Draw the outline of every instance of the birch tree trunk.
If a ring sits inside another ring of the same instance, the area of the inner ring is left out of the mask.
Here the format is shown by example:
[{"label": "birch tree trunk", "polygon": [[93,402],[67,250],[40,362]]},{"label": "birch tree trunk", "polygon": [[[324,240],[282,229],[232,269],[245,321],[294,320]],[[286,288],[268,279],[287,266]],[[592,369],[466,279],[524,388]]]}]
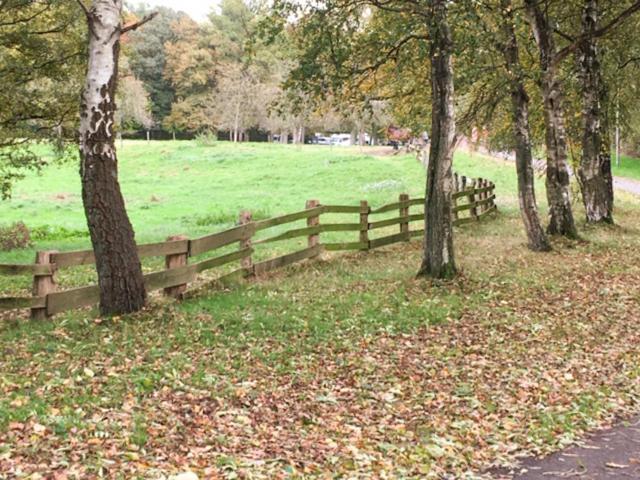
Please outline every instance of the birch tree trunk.
[{"label": "birch tree trunk", "polygon": [[432,119],[430,153],[430,161],[428,166],[425,207],[425,232],[423,261],[418,275],[436,278],[450,278],[456,274],[453,240],[453,230],[451,212],[453,184],[452,171],[452,161],[455,139],[454,91],[452,57],[453,41],[448,21],[447,0],[433,0],[431,21],[429,25],[430,41],[432,105]]},{"label": "birch tree trunk", "polygon": [[501,0],[501,7],[503,12],[502,27],[505,44],[503,49],[503,53],[509,77],[512,105],[512,111],[518,184],[518,195],[521,214],[528,240],[528,247],[534,251],[550,251],[551,247],[546,236],[539,217],[535,193],[535,181],[530,134],[529,111],[529,99],[524,84],[514,20],[512,0]]},{"label": "birch tree trunk", "polygon": [[571,206],[570,183],[566,137],[566,131],[562,101],[562,94],[555,60],[556,50],[553,34],[553,28],[542,11],[539,0],[525,0],[531,26],[539,49],[542,74],[542,91],[546,132],[547,167],[546,172],[546,182],[547,198],[549,206],[549,220],[548,233],[554,235],[562,235],[572,239],[578,237]]},{"label": "birch tree trunk", "polygon": [[121,26],[120,22],[122,5],[122,0],[94,0],[91,10],[86,12],[89,29],[88,67],[80,108],[80,145],[82,193],[85,212],[95,255],[100,293],[100,309],[102,314],[121,314],[137,311],[145,305],[146,295],[141,266],[134,237],[134,232],[126,212],[125,205],[118,181],[117,159],[113,132]]},{"label": "birch tree trunk", "polygon": [[233,132],[234,132],[233,137],[234,138],[233,142],[236,143],[239,141],[239,124],[240,108],[240,104],[239,99],[236,104],[234,119],[234,123]]},{"label": "birch tree trunk", "polygon": [[595,35],[598,19],[598,7],[597,0],[585,0],[582,21],[584,39],[578,51],[581,75],[583,106],[583,119],[584,127],[582,143],[582,155],[578,172],[587,222],[592,223],[604,222],[613,224],[613,182],[611,168],[611,146],[606,112],[603,108],[607,103],[607,90],[603,81]]}]

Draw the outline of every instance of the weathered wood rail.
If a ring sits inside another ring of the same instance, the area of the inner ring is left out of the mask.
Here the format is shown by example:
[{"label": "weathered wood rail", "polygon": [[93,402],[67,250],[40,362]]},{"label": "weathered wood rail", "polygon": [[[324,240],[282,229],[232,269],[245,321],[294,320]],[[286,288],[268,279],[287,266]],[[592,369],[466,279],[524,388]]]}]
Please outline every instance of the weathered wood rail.
[{"label": "weathered wood rail", "polygon": [[[318,256],[324,251],[369,250],[423,236],[425,229],[410,229],[411,223],[424,221],[424,212],[410,213],[411,207],[424,206],[424,198],[412,198],[403,193],[396,202],[372,209],[365,200],[358,205],[322,205],[316,200],[308,200],[304,210],[264,220],[252,221],[250,212],[241,212],[238,225],[230,229],[194,239],[171,237],[165,242],[138,245],[139,257],[165,257],[166,269],[144,275],[147,291],[164,290],[165,295],[180,297],[201,272],[239,261],[241,266],[217,279],[222,280],[231,277],[250,277]],[[0,263],[0,275],[29,275],[33,277],[33,295],[29,297],[0,297],[0,312],[17,309],[31,309],[32,319],[43,319],[68,310],[95,305],[99,302],[99,287],[95,285],[58,291],[56,281],[56,272],[63,268],[94,264],[95,258],[92,250],[64,252],[38,252],[35,264],[8,265]],[[495,211],[495,184],[484,179],[469,179],[463,176],[454,175],[455,189],[453,196],[452,218],[455,226],[475,222]],[[301,237],[308,237],[308,248],[254,263],[252,256],[256,246]],[[254,239],[256,232],[306,219],[307,226],[295,228],[260,239]],[[321,234],[327,232],[358,232],[358,238],[347,242],[321,242]],[[321,223],[321,216],[326,214],[354,214],[357,221],[341,223]],[[237,250],[193,263],[188,260],[233,244],[239,245]],[[397,225],[399,232],[371,239],[370,234]],[[398,211],[398,217],[376,220],[375,215]]]}]

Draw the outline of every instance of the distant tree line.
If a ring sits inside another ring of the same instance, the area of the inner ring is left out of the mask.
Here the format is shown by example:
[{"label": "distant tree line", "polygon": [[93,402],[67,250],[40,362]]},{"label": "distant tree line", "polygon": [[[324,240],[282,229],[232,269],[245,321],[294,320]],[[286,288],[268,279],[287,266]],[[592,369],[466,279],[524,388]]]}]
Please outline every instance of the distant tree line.
[{"label": "distant tree line", "polygon": [[[289,141],[300,144],[312,131],[352,131],[356,138],[365,131],[381,135],[388,120],[382,104],[361,114],[354,114],[351,108],[342,108],[329,100],[310,99],[300,92],[283,88],[283,83],[296,63],[295,52],[287,32],[281,32],[276,41],[266,44],[261,33],[261,22],[268,12],[255,4],[241,0],[223,0],[204,22],[198,23],[186,15],[167,8],[158,9],[159,14],[152,24],[131,34],[123,43],[123,63],[129,67],[121,73],[120,99],[137,99],[120,109],[123,129],[162,129],[168,132],[219,132],[221,137],[236,142],[248,140],[251,131],[254,139]],[[139,18],[149,13],[147,7],[130,7],[130,13]],[[139,95],[140,86],[144,87],[147,95]]]}]

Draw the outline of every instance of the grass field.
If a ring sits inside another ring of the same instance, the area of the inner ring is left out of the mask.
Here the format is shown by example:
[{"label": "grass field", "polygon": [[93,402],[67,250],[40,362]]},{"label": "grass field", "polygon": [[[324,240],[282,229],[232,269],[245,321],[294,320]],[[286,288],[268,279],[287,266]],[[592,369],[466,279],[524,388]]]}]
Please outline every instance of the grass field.
[{"label": "grass field", "polygon": [[612,165],[614,175],[617,176],[632,178],[640,181],[640,159],[633,157],[622,155],[620,159],[620,166],[616,165],[615,160],[615,156],[612,160],[613,164]]},{"label": "grass field", "polygon": [[[276,144],[233,144],[221,142],[211,147],[198,146],[195,142],[126,142],[120,153],[120,172],[121,184],[138,243],[164,241],[169,235],[184,234],[192,238],[229,228],[237,221],[240,210],[251,210],[256,220],[302,210],[307,199],[316,199],[326,204],[358,204],[360,200],[367,200],[374,206],[396,201],[400,192],[423,197],[425,172],[413,155],[393,155],[371,156],[368,149],[319,146],[284,146]],[[0,216],[3,225],[22,220],[36,233],[32,248],[0,253],[0,263],[32,263],[36,250],[54,250],[65,251],[91,248],[81,201],[77,164],[52,165],[40,175],[33,175],[17,184],[12,200],[0,203]],[[516,183],[508,167],[465,154],[456,156],[455,170],[468,176],[485,176],[496,182],[501,208],[515,208],[512,197]],[[85,285],[96,281],[93,267],[81,267],[61,272],[58,279],[62,288]],[[27,293],[31,286],[31,278],[26,277],[0,278],[0,292],[14,295]],[[258,249],[256,259],[267,257],[275,250],[291,250],[305,238]],[[325,234],[324,239],[339,241],[355,240],[357,233]],[[163,259],[144,259],[146,270],[160,269]],[[283,225],[281,230],[289,229],[294,225]]]},{"label": "grass field", "polygon": [[[366,149],[319,146],[285,146],[274,144],[233,144],[221,142],[211,147],[201,147],[192,142],[127,142],[119,152],[121,185],[138,242],[160,241],[173,234],[201,235],[233,225],[242,209],[252,210],[256,219],[302,210],[307,199],[317,199],[325,203],[357,203],[365,198],[373,205],[394,202],[401,192],[423,197],[425,172],[412,155],[370,157]],[[31,227],[51,232],[36,243],[33,249],[7,253],[0,252],[0,262],[17,261],[32,261],[34,249],[76,249],[90,246],[80,194],[80,183],[77,164],[48,167],[41,175],[33,175],[17,184],[13,199],[0,203],[0,216],[3,224],[21,220]],[[495,181],[502,195],[514,192],[515,183],[507,171],[492,163],[484,164],[462,154],[456,157],[456,170],[469,176],[485,175]]]},{"label": "grass field", "polygon": [[[497,184],[499,214],[491,220],[456,230],[456,251],[462,275],[454,282],[440,283],[414,279],[421,258],[420,241],[363,253],[327,255],[228,290],[205,291],[182,303],[155,299],[146,311],[122,318],[96,319],[91,311],[70,312],[43,323],[16,321],[0,323],[0,472],[53,476],[157,479],[192,469],[202,478],[304,479],[321,478],[477,478],[491,464],[511,464],[516,454],[547,452],[562,447],[590,428],[638,411],[640,380],[637,319],[640,278],[638,198],[618,194],[615,227],[587,228],[580,222],[582,242],[555,241],[552,254],[533,254],[526,249],[517,210],[513,165],[477,156],[457,155],[455,169],[464,174],[489,178]],[[122,157],[122,183],[140,240],[157,240],[174,233],[201,234],[232,224],[239,209],[248,208],[269,216],[301,209],[308,198],[341,203],[368,199],[373,205],[393,201],[401,191],[420,196],[425,176],[412,156],[372,157],[358,151],[308,147],[222,145],[205,149],[188,143],[146,144],[126,144]],[[22,219],[32,226],[83,230],[74,166],[56,168],[20,184],[11,205],[22,204],[22,213],[3,204],[3,221]],[[78,248],[88,245],[86,236],[46,239],[38,247]],[[8,254],[3,260],[30,260],[31,251]],[[201,225],[192,219],[216,214]]]}]

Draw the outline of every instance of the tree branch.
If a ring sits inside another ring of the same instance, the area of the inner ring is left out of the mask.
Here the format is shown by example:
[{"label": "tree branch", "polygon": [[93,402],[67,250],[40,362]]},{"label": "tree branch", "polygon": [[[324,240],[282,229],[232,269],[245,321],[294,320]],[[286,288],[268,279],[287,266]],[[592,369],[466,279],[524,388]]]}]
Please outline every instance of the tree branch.
[{"label": "tree branch", "polygon": [[556,27],[553,31],[562,37],[566,40],[572,42],[576,41],[575,40],[573,37],[565,33]]},{"label": "tree branch", "polygon": [[76,0],[78,4],[84,12],[89,30],[92,35],[97,38],[97,34],[95,30],[93,22],[94,20],[92,15],[89,9],[84,5],[83,0]]},{"label": "tree branch", "polygon": [[135,30],[144,24],[148,22],[158,15],[158,11],[144,16],[141,20],[126,25],[121,28],[121,35],[131,30]]},{"label": "tree branch", "polygon": [[575,51],[580,45],[584,41],[591,37],[594,38],[598,38],[605,35],[625,20],[640,10],[640,0],[636,0],[631,6],[622,12],[606,25],[597,30],[591,35],[581,35],[572,43],[559,51],[554,56],[553,63],[557,64],[563,60],[567,56]]},{"label": "tree branch", "polygon": [[628,59],[621,64],[618,65],[618,69],[622,69],[626,68],[629,65],[633,63],[637,63],[640,62],[640,57],[633,57]]},{"label": "tree branch", "polygon": [[91,16],[90,12],[86,6],[84,4],[82,0],[76,0],[79,5],[83,11],[88,21],[91,17]]}]

